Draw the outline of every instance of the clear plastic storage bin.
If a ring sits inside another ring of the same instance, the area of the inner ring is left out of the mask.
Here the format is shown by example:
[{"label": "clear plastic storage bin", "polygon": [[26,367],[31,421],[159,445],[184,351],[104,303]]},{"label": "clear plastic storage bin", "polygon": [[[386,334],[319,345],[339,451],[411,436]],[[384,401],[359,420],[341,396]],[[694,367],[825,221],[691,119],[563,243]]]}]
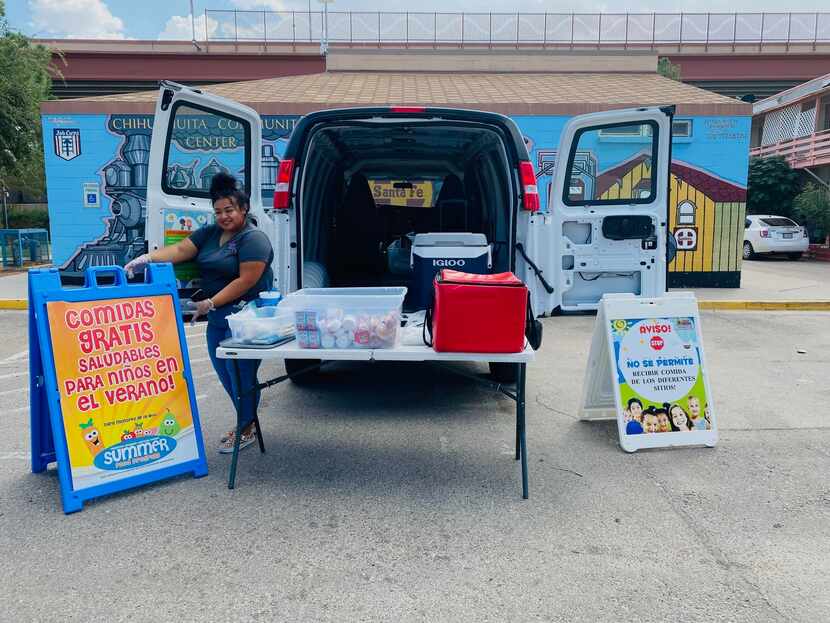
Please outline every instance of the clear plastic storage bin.
[{"label": "clear plastic storage bin", "polygon": [[402,304],[407,291],[406,287],[368,287],[364,288],[314,288],[302,289],[286,296],[279,308],[293,311],[298,347],[311,349],[354,348],[371,349],[394,348],[397,344]]},{"label": "clear plastic storage bin", "polygon": [[280,306],[258,306],[252,302],[239,312],[228,316],[227,319],[233,340],[254,345],[267,345],[275,342],[294,333],[294,316],[291,310],[285,309]]}]

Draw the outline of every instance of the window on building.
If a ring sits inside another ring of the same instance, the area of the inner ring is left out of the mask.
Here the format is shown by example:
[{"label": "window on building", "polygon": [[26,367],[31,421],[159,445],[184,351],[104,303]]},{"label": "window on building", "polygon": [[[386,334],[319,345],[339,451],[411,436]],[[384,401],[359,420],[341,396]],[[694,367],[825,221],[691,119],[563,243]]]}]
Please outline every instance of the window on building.
[{"label": "window on building", "polygon": [[678,205],[677,222],[678,225],[695,225],[695,218],[696,206],[692,202],[685,200]]},{"label": "window on building", "polygon": [[672,133],[673,137],[678,137],[687,138],[692,136],[692,119],[677,119],[673,121],[672,128]]},{"label": "window on building", "polygon": [[599,130],[599,137],[635,137],[644,136],[644,128],[650,127],[642,124],[641,124],[634,124],[630,125],[620,125]]}]

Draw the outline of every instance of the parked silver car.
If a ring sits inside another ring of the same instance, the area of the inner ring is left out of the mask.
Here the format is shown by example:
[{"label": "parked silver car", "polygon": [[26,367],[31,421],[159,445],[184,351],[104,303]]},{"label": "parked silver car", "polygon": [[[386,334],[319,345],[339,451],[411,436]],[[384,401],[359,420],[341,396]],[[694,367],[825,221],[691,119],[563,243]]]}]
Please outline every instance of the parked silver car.
[{"label": "parked silver car", "polygon": [[800,259],[809,246],[809,239],[806,229],[787,217],[771,215],[747,215],[745,223],[745,229],[743,247],[743,259],[747,260],[752,259],[761,254],[784,254],[794,260]]}]

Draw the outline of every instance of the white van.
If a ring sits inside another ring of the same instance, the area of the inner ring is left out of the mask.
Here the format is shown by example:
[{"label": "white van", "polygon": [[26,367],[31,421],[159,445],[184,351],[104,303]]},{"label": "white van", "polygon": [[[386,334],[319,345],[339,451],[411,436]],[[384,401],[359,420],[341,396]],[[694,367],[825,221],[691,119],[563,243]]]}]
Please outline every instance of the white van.
[{"label": "white van", "polygon": [[[673,107],[650,107],[588,114],[571,119],[563,129],[546,213],[541,213],[535,170],[516,122],[500,114],[468,110],[411,107],[355,108],[314,112],[299,120],[280,159],[272,203],[262,204],[262,132],[259,114],[247,106],[171,82],[162,82],[155,115],[148,178],[147,238],[150,250],[174,241],[164,237],[168,223],[186,213],[199,216],[192,222],[203,223],[213,217],[206,181],[187,177],[196,153],[214,168],[229,170],[244,182],[258,226],[270,236],[275,250],[274,273],[278,287],[285,293],[306,286],[411,285],[413,263],[406,265],[415,235],[448,232],[483,235],[489,248],[488,271],[513,271],[528,284],[537,316],[565,310],[594,310],[606,291],[658,297],[666,288],[667,207]],[[204,127],[221,128],[224,133],[205,134]]]}]

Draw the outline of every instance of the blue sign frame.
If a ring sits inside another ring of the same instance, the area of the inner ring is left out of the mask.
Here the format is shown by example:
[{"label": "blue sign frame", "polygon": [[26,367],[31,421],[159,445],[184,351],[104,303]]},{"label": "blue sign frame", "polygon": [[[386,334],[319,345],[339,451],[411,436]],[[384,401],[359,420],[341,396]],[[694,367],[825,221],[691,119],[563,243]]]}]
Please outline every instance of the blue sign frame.
[{"label": "blue sign frame", "polygon": [[[76,491],[73,486],[58,385],[46,306],[49,301],[84,302],[106,299],[167,295],[171,297],[174,309],[179,309],[179,299],[172,264],[149,264],[144,283],[129,284],[123,268],[116,266],[91,267],[85,270],[85,285],[80,288],[62,288],[58,268],[30,270],[28,276],[29,314],[29,355],[31,447],[31,465],[33,474],[45,471],[50,463],[57,462],[63,510],[67,514],[81,510],[85,501],[188,473],[198,478],[207,475],[208,470],[184,329],[181,316],[177,314],[177,327],[183,367],[183,375],[187,385],[197,449],[197,459]],[[103,276],[113,277],[113,285],[102,285],[98,279]]]}]

